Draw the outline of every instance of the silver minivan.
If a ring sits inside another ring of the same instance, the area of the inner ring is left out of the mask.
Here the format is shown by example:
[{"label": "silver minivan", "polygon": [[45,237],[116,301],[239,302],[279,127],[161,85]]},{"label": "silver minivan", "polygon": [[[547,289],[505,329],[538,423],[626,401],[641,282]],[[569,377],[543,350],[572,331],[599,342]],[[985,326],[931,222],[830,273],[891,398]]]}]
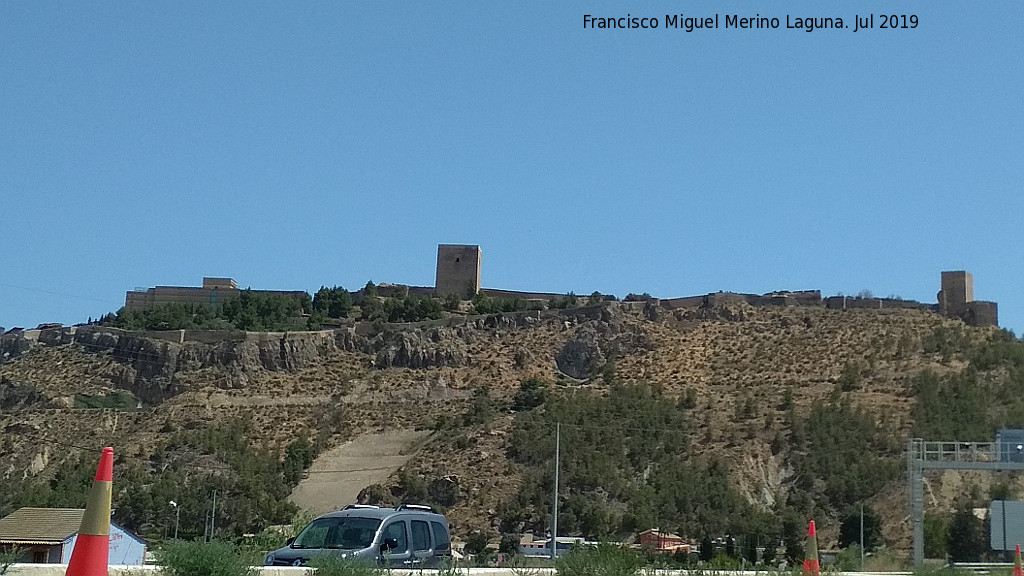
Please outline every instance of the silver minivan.
[{"label": "silver minivan", "polygon": [[267,554],[264,564],[268,566],[302,566],[315,556],[329,554],[345,559],[359,560],[399,568],[438,568],[451,558],[451,546],[449,528],[446,518],[427,506],[404,504],[393,509],[362,505],[351,505],[341,510],[322,515],[308,525],[285,546]]}]

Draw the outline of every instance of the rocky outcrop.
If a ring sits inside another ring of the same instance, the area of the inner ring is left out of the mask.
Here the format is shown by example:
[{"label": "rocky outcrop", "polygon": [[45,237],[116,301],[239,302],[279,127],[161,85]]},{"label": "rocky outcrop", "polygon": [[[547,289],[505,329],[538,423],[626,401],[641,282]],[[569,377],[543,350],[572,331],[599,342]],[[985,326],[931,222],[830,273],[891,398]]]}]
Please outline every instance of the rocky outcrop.
[{"label": "rocky outcrop", "polygon": [[660,300],[656,299],[648,299],[644,305],[642,313],[648,320],[656,322],[660,320],[662,316],[662,310],[660,304]]},{"label": "rocky outcrop", "polygon": [[698,308],[683,309],[675,310],[673,314],[677,320],[683,321],[687,320],[706,321],[722,320],[730,322],[741,322],[749,319],[752,315],[754,308],[750,304],[739,302],[741,303],[714,304],[704,305]]},{"label": "rocky outcrop", "polygon": [[0,363],[12,360],[28,350],[30,346],[30,342],[25,338],[14,335],[0,337]]},{"label": "rocky outcrop", "polygon": [[[55,346],[72,342],[81,346],[91,353],[106,354],[126,367],[117,385],[131,390],[138,397],[148,403],[156,403],[178,392],[175,373],[213,367],[224,368],[236,375],[259,369],[278,371],[296,371],[321,361],[325,353],[336,348],[337,344],[334,334],[329,332],[277,333],[256,333],[234,332],[219,334],[209,342],[195,341],[178,342],[148,337],[146,332],[132,332],[106,327],[80,327],[73,333],[66,330],[46,330],[41,333],[39,341],[45,345]],[[232,379],[223,380],[222,385],[232,387]]]},{"label": "rocky outcrop", "polygon": [[9,410],[42,405],[49,407],[46,403],[48,398],[34,386],[13,381],[0,376],[0,410]]},{"label": "rocky outcrop", "polygon": [[590,377],[605,363],[606,358],[598,343],[598,334],[596,329],[589,324],[578,330],[573,339],[569,340],[557,354],[555,359],[558,369],[569,377],[582,380]]},{"label": "rocky outcrop", "polygon": [[366,345],[370,348],[366,352],[374,354],[374,366],[380,368],[400,367],[416,369],[434,367],[452,367],[464,365],[468,359],[465,342],[461,339],[456,331],[448,328],[432,328],[426,330],[398,331],[384,331]]}]

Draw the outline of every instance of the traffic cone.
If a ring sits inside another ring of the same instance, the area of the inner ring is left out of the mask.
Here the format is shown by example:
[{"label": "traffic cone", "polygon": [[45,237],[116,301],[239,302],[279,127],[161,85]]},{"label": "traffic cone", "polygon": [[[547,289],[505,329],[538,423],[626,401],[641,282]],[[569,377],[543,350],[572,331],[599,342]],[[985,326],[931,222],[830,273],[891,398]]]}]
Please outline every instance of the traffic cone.
[{"label": "traffic cone", "polygon": [[808,533],[805,550],[805,559],[803,567],[803,576],[820,576],[820,567],[818,558],[818,554],[815,525],[812,519],[809,524]]},{"label": "traffic cone", "polygon": [[1016,545],[1013,573],[1013,576],[1024,576],[1024,570],[1022,570],[1022,562],[1020,544]]},{"label": "traffic cone", "polygon": [[107,446],[103,450],[85,510],[69,564],[65,576],[108,576],[109,531],[111,508],[113,449]]}]

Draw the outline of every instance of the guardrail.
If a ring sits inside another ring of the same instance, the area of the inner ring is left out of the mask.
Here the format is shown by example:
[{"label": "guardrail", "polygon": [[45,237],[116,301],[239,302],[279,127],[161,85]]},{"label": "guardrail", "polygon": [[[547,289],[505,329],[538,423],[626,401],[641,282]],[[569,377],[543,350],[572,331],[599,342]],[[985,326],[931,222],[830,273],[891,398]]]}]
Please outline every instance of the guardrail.
[{"label": "guardrail", "polygon": [[[498,568],[459,568],[456,573],[467,576],[549,576],[554,574],[554,568],[522,568],[500,567]],[[657,570],[652,572],[658,576],[689,576],[693,574],[707,575],[713,573],[718,576],[751,576],[790,575],[789,571],[770,570],[756,571],[736,571],[699,569],[694,571],[682,570]],[[4,576],[65,576],[67,564],[12,564]],[[150,576],[160,567],[154,565],[134,566],[110,565],[108,571],[108,576]],[[256,568],[261,576],[304,576],[313,570],[308,567],[271,567],[261,566]],[[833,572],[829,574],[837,576],[912,576],[912,572]],[[438,574],[437,570],[410,570],[394,569],[389,573],[395,576],[409,576]],[[1012,564],[983,564],[991,569],[1012,568]],[[957,567],[971,569],[965,564],[956,564]],[[453,574],[446,571],[446,575]]]}]

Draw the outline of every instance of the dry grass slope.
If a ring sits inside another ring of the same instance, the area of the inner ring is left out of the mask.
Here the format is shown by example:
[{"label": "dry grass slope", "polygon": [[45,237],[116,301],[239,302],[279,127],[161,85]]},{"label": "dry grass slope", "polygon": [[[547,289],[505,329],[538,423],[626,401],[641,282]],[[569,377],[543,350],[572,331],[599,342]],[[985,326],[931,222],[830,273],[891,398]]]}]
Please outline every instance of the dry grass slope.
[{"label": "dry grass slope", "polygon": [[[525,377],[559,380],[553,357],[586,322],[541,321],[529,326],[495,329],[475,327],[461,333],[469,361],[462,365],[421,369],[375,368],[368,354],[331,349],[318,363],[294,372],[270,371],[258,366],[215,367],[175,373],[173,379],[175,393],[163,402],[134,411],[73,410],[75,394],[101,395],[137,385],[134,371],[109,356],[73,346],[39,347],[0,367],[3,383],[37,391],[38,400],[0,411],[0,475],[7,478],[35,475],[44,478],[78,446],[89,449],[112,444],[126,458],[147,458],[158,440],[179,429],[201,427],[235,416],[252,421],[263,442],[280,450],[300,433],[337,447],[361,434],[430,429],[438,419],[463,414],[473,388],[487,385],[498,399],[509,399]],[[750,500],[769,504],[784,499],[788,473],[783,454],[774,454],[769,444],[782,426],[781,402],[788,389],[799,407],[830,394],[846,368],[856,370],[859,386],[851,393],[856,404],[868,407],[900,434],[908,429],[911,397],[906,385],[909,377],[925,367],[942,372],[961,368],[957,364],[923,352],[922,340],[938,326],[957,324],[934,314],[915,310],[832,311],[821,308],[755,308],[741,304],[700,316],[678,311],[655,323],[629,308],[612,304],[609,312],[620,333],[631,333],[642,345],[620,352],[615,366],[620,379],[660,386],[671,396],[694,390],[698,399],[693,444],[698,451],[726,457]],[[427,478],[456,478],[463,498],[449,511],[459,534],[496,527],[496,510],[517,488],[521,475],[504,457],[512,419],[507,413],[453,441],[426,441],[405,466]],[[901,487],[893,485],[877,502],[894,512],[886,517],[887,531],[902,535]],[[575,385],[601,387],[600,379]],[[312,509],[317,502],[303,500]]]}]

